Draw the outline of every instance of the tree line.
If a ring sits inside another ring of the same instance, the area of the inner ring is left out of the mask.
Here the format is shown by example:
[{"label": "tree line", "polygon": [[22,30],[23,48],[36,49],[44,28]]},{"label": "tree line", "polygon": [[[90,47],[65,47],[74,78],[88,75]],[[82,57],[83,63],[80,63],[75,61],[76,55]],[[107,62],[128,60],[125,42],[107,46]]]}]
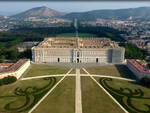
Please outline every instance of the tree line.
[{"label": "tree line", "polygon": [[121,46],[125,48],[125,58],[128,59],[142,59],[140,60],[146,59],[146,52],[142,50],[135,45],[130,43],[120,43],[120,47]]},{"label": "tree line", "polygon": [[28,49],[23,52],[19,52],[18,49],[14,48],[8,48],[10,49],[4,48],[0,48],[0,63],[7,62],[15,62],[19,60],[21,58],[26,58],[31,59],[32,55],[31,49]]},{"label": "tree line", "polygon": [[[54,27],[36,28],[19,28],[19,29],[2,32],[0,32],[0,62],[4,62],[5,59],[12,60],[10,61],[15,61],[19,59],[20,58],[31,58],[31,50],[29,49],[22,53],[19,53],[16,47],[15,46],[20,43],[22,42],[29,41],[41,41],[46,37],[56,37],[56,35],[66,33],[75,33],[75,29],[73,25],[69,27]],[[120,35],[122,32],[112,28],[104,27],[99,27],[85,26],[87,27],[81,26],[79,24],[78,31],[80,33],[88,33],[95,34],[99,37],[107,37],[114,41],[116,41],[124,43],[125,41]],[[124,46],[126,50],[125,58],[135,58],[144,59],[145,57],[141,51],[141,50],[134,46],[129,44],[125,44],[121,46]]]}]

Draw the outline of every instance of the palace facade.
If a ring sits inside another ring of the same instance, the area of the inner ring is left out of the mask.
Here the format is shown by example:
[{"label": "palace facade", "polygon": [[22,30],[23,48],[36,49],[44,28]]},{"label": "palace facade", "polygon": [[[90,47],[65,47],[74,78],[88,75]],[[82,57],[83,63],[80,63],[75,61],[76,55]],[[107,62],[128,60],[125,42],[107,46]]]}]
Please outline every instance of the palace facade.
[{"label": "palace facade", "polygon": [[70,38],[66,38],[58,37],[56,38],[45,38],[44,41],[39,44],[39,45],[32,48],[32,56],[33,62],[38,63],[60,62],[81,63],[120,63],[124,62],[124,57],[125,49],[121,47],[119,47],[117,43],[107,38],[76,38],[74,37]]}]

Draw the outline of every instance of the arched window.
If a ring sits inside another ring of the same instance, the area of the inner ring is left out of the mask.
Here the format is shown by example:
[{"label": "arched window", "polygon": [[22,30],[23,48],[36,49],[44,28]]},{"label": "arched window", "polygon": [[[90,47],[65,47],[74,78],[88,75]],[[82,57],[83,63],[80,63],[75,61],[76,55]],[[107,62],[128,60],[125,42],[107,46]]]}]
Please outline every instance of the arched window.
[{"label": "arched window", "polygon": [[77,63],[79,63],[79,58],[77,58]]},{"label": "arched window", "polygon": [[96,63],[98,63],[98,58],[96,58]]}]

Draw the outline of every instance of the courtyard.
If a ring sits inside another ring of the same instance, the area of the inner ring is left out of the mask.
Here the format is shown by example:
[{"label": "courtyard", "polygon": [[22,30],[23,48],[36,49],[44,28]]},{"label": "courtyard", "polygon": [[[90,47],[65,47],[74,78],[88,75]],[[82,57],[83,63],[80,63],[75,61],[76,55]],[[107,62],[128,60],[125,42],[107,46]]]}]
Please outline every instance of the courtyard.
[{"label": "courtyard", "polygon": [[127,112],[134,113],[150,113],[150,89],[140,85],[135,81],[133,73],[131,73],[125,65],[111,65],[107,66],[87,67],[83,67],[59,66],[42,65],[36,64],[32,64],[25,74],[16,82],[12,84],[6,85],[0,87],[0,113],[16,113],[20,112],[25,113],[59,113],[124,113],[122,112],[129,113]]}]

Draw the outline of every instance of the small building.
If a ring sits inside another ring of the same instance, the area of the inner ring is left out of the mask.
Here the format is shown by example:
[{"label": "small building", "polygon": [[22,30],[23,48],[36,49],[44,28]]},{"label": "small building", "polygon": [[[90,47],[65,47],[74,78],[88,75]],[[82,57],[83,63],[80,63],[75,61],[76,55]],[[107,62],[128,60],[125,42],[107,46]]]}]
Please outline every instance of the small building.
[{"label": "small building", "polygon": [[107,38],[74,38],[76,37],[68,38],[59,37],[57,38],[47,38],[37,46],[33,47],[32,50],[32,56],[33,62],[38,63],[60,62],[77,63],[123,63],[124,61],[124,57],[125,49],[121,47],[119,47],[117,43]]},{"label": "small building", "polygon": [[1,69],[0,72],[0,79],[1,79],[8,76],[15,76],[17,79],[20,78],[21,75],[27,70],[30,65],[30,60],[26,59],[20,59],[20,60],[9,67],[4,69]]},{"label": "small building", "polygon": [[8,68],[12,65],[14,64],[12,63],[0,63],[0,69]]},{"label": "small building", "polygon": [[146,66],[142,65],[138,62],[137,61],[132,59],[133,60],[127,60],[127,66],[135,75],[138,80],[143,79],[141,78],[146,77],[150,78],[150,71]]}]

